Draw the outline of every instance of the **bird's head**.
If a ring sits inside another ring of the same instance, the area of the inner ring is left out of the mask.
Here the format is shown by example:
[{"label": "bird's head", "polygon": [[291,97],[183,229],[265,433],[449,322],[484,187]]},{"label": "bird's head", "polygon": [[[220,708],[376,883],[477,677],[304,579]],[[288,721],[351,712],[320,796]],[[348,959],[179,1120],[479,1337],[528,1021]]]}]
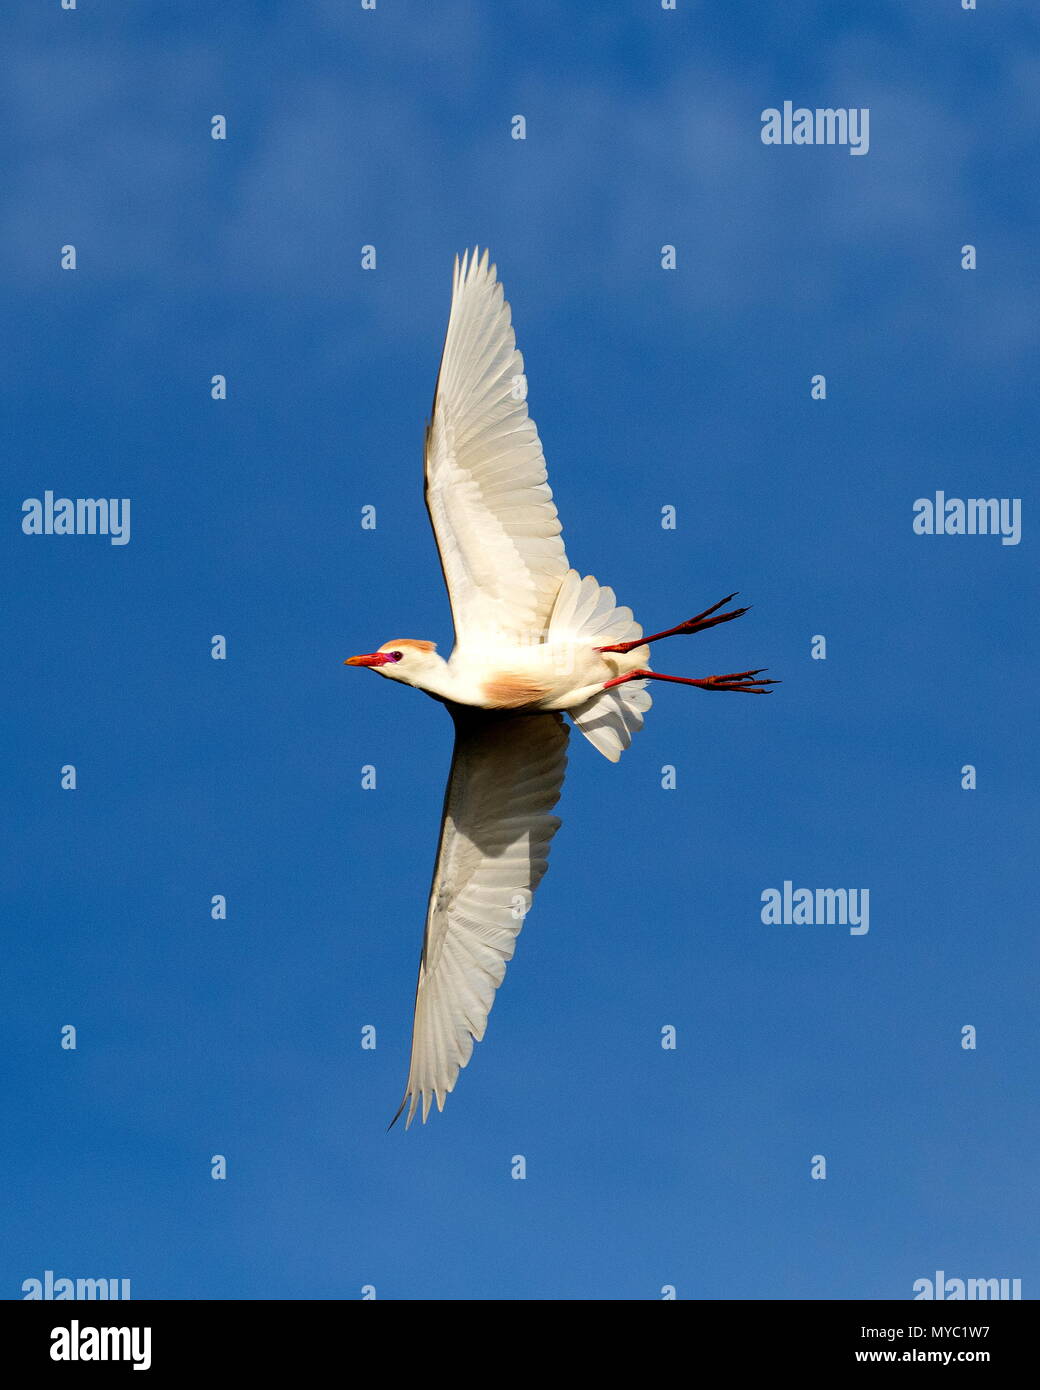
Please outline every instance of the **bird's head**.
[{"label": "bird's head", "polygon": [[343,664],[372,667],[381,675],[410,684],[422,684],[423,677],[436,667],[442,665],[442,660],[436,653],[436,643],[417,639],[396,639],[385,643],[375,653],[358,655],[347,659]]}]

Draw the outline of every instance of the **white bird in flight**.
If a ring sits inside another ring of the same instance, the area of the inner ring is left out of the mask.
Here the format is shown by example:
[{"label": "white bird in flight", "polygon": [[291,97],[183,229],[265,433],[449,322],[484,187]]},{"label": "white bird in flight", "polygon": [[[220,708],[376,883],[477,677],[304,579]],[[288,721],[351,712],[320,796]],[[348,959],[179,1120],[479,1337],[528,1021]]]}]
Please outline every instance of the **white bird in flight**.
[{"label": "white bird in flight", "polygon": [[562,789],[569,731],[562,710],[604,756],[616,763],[651,704],[648,679],[680,683],[706,690],[769,693],[761,668],[693,680],[650,670],[648,644],[668,636],[698,632],[741,616],[747,608],[719,612],[734,594],[674,628],[644,637],[629,608],[616,606],[614,591],[569,567],[536,426],[528,414],[524,368],[496,267],[476,250],[454,263],[451,310],[425,445],[425,495],[450,599],[456,646],[446,662],[430,641],[398,638],[346,661],[425,692],[444,704],[456,725],[419,971],[409,1074],[398,1116],[408,1105],[407,1128],[420,1104],[424,1124],[434,1099],[441,1110],[485,1025],[537,885],[546,871],[550,843],[561,822],[552,812]]}]

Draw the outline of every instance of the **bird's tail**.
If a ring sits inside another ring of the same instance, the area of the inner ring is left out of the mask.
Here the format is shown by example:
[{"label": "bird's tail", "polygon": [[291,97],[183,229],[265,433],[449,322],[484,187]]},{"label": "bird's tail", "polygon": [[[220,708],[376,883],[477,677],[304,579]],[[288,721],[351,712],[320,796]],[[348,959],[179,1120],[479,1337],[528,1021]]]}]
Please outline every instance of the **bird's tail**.
[{"label": "bird's tail", "polygon": [[[550,620],[547,638],[549,642],[579,642],[597,646],[633,640],[643,635],[629,608],[617,606],[614,590],[601,585],[591,576],[582,577],[572,568],[563,579]],[[631,681],[598,693],[583,704],[568,711],[577,727],[601,753],[615,763],[631,742],[632,734],[642,727],[644,714],[653,703],[644,681]]]}]

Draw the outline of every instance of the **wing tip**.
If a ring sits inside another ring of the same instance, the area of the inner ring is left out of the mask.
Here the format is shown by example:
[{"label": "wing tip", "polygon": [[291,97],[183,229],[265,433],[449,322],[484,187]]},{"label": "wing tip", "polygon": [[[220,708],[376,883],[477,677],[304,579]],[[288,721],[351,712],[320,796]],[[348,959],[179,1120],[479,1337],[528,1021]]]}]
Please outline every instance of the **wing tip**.
[{"label": "wing tip", "polygon": [[471,283],[480,278],[485,278],[493,284],[498,283],[497,266],[490,258],[490,248],[486,245],[481,252],[479,244],[473,246],[472,250],[466,248],[460,258],[457,252],[454,258],[453,275],[453,292]]},{"label": "wing tip", "polygon": [[[413,1121],[417,1107],[417,1096],[409,1087],[406,1091],[398,1108],[386,1129],[387,1134],[393,1128],[404,1111],[408,1107],[408,1113],[405,1119],[404,1128],[407,1132]],[[424,1124],[427,1116],[424,1114],[422,1118]]]},{"label": "wing tip", "polygon": [[401,1103],[386,1129],[387,1133],[392,1129],[408,1106],[408,1113],[405,1119],[405,1131],[409,1129],[417,1113],[421,1108],[421,1124],[426,1124],[435,1099],[438,1113],[443,1113],[446,1096],[453,1087],[449,1086],[442,1092],[437,1086],[429,1090],[424,1086],[415,1091],[409,1083]]}]

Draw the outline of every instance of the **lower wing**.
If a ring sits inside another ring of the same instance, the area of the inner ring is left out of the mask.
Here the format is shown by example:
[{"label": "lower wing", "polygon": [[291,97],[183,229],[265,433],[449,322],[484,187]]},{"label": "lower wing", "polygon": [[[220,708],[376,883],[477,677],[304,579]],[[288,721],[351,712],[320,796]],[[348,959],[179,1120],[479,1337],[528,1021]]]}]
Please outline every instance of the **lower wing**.
[{"label": "lower wing", "polygon": [[489,1013],[535,891],[546,870],[549,845],[561,821],[551,813],[558,800],[565,775],[568,729],[559,713],[506,716],[448,704],[457,733],[445,798],[440,840],[433,877],[417,988],[410,1067],[404,1098],[394,1121],[408,1105],[407,1128],[421,1102],[423,1123],[435,1098],[439,1110],[471,1055],[474,1042],[483,1038]]}]

